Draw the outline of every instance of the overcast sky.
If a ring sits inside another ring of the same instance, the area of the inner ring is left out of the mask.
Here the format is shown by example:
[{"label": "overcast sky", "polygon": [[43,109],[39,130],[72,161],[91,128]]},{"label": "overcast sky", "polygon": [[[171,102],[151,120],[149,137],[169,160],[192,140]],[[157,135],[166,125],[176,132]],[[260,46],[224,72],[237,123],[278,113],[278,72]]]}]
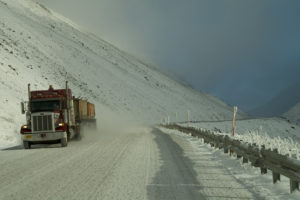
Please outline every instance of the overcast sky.
[{"label": "overcast sky", "polygon": [[141,58],[155,63],[160,67],[174,72],[191,84],[194,88],[206,91],[221,98],[231,105],[238,105],[246,111],[265,103],[274,97],[291,84],[300,79],[300,0],[39,0],[47,6],[71,19],[88,30],[97,34],[104,39],[122,49]]}]

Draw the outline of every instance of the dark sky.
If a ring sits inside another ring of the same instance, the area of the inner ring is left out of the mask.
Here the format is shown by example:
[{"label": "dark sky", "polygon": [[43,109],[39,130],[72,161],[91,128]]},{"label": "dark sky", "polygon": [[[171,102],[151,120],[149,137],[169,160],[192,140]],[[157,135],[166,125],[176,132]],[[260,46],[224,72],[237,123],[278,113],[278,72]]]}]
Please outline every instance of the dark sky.
[{"label": "dark sky", "polygon": [[44,4],[71,19],[83,27],[120,48],[147,61],[155,63],[164,69],[169,70],[177,74],[197,89],[206,91],[224,100],[231,105],[237,105],[245,110],[250,110],[269,101],[290,85],[300,79],[300,0],[294,0],[150,0],[39,0]]}]

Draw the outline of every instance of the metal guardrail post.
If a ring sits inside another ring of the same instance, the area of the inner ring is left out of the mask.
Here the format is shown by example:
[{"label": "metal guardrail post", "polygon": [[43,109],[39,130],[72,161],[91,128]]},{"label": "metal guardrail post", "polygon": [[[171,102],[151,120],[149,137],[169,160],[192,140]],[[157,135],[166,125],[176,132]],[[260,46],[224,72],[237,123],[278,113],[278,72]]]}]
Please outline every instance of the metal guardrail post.
[{"label": "metal guardrail post", "polygon": [[225,147],[224,149],[224,153],[227,154],[228,154],[228,147]]},{"label": "metal guardrail post", "polygon": [[243,163],[248,163],[248,159],[244,157],[243,158]]},{"label": "metal guardrail post", "polygon": [[229,137],[226,135],[224,138],[224,153],[228,154],[227,153],[229,152],[228,142],[229,138],[228,140]]},{"label": "metal guardrail post", "polygon": [[[273,182],[274,184],[278,181],[280,181],[280,173],[278,173],[274,171],[272,171]],[[273,150],[274,153],[278,153],[278,150],[276,149]]]},{"label": "metal guardrail post", "polygon": [[277,181],[280,181],[280,174],[273,171],[272,172],[273,181],[274,185]]},{"label": "metal guardrail post", "polygon": [[[264,167],[259,168],[261,169],[261,174],[264,175],[262,174],[267,174],[267,168],[263,166]],[[265,145],[262,145],[261,147],[261,151],[264,151],[265,149]]]},{"label": "metal guardrail post", "polygon": [[267,168],[262,167],[260,168],[261,170],[261,174],[267,174]]},{"label": "metal guardrail post", "polygon": [[299,182],[295,181],[291,179],[290,180],[290,193],[292,193],[296,190],[300,191],[299,190]]}]

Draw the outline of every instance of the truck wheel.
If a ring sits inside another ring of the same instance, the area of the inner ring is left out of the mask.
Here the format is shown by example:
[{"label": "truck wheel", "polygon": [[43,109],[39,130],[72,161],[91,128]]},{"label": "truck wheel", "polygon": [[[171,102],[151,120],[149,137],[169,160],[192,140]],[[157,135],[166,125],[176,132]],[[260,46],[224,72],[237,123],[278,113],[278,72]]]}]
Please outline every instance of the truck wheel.
[{"label": "truck wheel", "polygon": [[67,140],[70,140],[71,138],[71,133],[69,132],[67,132]]},{"label": "truck wheel", "polygon": [[30,149],[31,147],[31,146],[30,142],[26,141],[23,141],[24,148],[26,149]]},{"label": "truck wheel", "polygon": [[66,147],[67,145],[67,138],[62,138],[61,141],[61,147]]},{"label": "truck wheel", "polygon": [[78,140],[82,139],[81,138],[80,130],[80,126],[78,126],[80,125],[76,126],[75,130],[75,134],[74,138]]}]

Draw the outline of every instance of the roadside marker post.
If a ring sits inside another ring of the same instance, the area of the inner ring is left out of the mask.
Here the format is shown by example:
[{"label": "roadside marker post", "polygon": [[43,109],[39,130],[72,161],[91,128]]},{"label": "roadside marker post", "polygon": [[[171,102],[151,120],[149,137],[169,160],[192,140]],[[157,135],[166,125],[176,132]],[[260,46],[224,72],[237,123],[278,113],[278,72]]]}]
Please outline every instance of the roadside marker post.
[{"label": "roadside marker post", "polygon": [[233,123],[232,121],[232,136],[234,136],[236,124],[236,115],[238,110],[237,106],[234,106]]},{"label": "roadside marker post", "polygon": [[[234,106],[233,111],[234,111],[233,115],[232,128],[232,135],[233,137],[235,133],[236,121],[236,115],[238,110],[237,106]],[[230,150],[230,155],[231,155],[235,152],[233,150]]]},{"label": "roadside marker post", "polygon": [[188,109],[187,114],[187,125],[189,128],[190,120],[190,111]]}]

